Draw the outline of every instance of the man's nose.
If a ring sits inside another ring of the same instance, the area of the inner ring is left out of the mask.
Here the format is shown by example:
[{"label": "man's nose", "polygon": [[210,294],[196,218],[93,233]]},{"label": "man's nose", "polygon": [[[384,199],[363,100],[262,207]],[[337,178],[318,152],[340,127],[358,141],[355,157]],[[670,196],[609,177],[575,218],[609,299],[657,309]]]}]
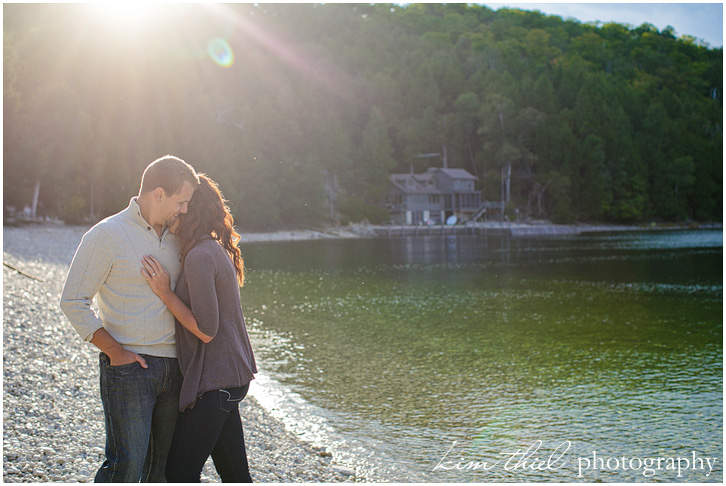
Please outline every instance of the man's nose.
[{"label": "man's nose", "polygon": [[184,203],[181,208],[181,211],[180,211],[182,214],[186,214],[188,210],[188,203]]}]

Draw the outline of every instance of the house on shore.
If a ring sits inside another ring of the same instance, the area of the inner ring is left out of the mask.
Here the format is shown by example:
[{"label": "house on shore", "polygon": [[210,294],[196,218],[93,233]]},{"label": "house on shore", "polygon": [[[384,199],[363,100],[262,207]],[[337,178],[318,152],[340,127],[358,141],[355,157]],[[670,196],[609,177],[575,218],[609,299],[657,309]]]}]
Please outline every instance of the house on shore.
[{"label": "house on shore", "polygon": [[424,173],[392,174],[389,178],[388,206],[393,220],[396,224],[423,224],[427,223],[440,224],[453,215],[460,220],[467,219],[474,215],[481,206],[481,192],[475,190],[475,183],[478,179],[464,169],[438,168],[430,168]]}]

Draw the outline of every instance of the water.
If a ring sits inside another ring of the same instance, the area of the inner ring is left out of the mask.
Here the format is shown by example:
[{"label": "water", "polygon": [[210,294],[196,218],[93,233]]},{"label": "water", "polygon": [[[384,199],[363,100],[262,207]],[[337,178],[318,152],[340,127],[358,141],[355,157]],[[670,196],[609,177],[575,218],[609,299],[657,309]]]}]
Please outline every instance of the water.
[{"label": "water", "polygon": [[303,437],[330,447],[338,460],[356,468],[359,478],[370,481],[429,482],[536,481],[722,481],[723,473],[722,232],[710,230],[605,234],[531,239],[438,236],[385,239],[246,244],[243,251],[250,272],[241,296],[261,371],[252,393]]}]

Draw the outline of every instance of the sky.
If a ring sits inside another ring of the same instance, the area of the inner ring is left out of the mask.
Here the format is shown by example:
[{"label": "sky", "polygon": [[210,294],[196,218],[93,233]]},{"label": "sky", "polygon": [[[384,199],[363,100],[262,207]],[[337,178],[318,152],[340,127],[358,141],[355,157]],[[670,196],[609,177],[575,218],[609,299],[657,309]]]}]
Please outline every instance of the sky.
[{"label": "sky", "polygon": [[484,3],[487,7],[496,10],[504,6],[526,10],[538,10],[546,14],[559,16],[564,19],[574,18],[582,22],[600,21],[605,22],[611,21],[636,27],[644,23],[649,23],[661,30],[669,25],[675,28],[676,36],[690,35],[707,43],[714,48],[723,47],[723,3],[717,3],[532,3],[504,2],[502,3]]}]

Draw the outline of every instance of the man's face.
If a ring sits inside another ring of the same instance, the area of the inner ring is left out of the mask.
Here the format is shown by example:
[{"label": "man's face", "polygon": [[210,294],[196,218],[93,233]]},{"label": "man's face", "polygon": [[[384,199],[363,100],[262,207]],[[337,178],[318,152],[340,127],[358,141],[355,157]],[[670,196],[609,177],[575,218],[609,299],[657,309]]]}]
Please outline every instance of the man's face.
[{"label": "man's face", "polygon": [[194,192],[194,188],[189,182],[185,181],[183,184],[182,188],[178,193],[168,196],[164,193],[164,194],[160,203],[160,215],[166,226],[170,228],[174,226],[177,221],[180,214],[185,214],[188,208],[188,204],[192,197]]}]

